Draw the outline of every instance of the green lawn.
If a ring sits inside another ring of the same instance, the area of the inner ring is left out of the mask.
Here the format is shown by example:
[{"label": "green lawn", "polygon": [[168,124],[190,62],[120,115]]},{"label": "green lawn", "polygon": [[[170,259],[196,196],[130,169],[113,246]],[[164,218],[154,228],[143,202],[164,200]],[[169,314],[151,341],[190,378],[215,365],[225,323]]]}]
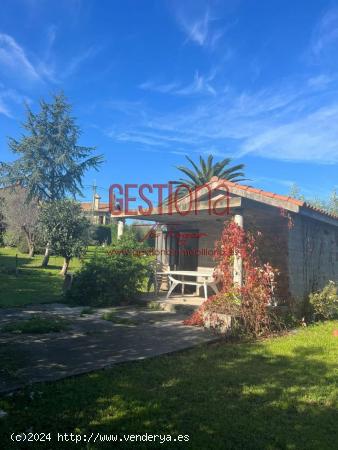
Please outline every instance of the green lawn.
[{"label": "green lawn", "polygon": [[[0,247],[0,308],[7,307],[17,307],[32,304],[48,303],[61,301],[63,278],[59,273],[63,263],[63,258],[56,256],[51,256],[48,268],[44,269],[40,267],[43,259],[43,255],[38,255],[33,258],[29,258],[27,254],[20,253],[17,249]],[[104,252],[104,247],[99,247],[89,246],[84,259],[90,258],[95,252]],[[76,271],[81,266],[81,262],[78,258],[74,258],[70,263],[69,272]],[[147,279],[145,279],[141,290],[147,292]],[[16,259],[16,255],[18,255],[17,264],[19,269],[17,276],[15,275]],[[8,268],[10,272],[7,273]]]},{"label": "green lawn", "polygon": [[[0,307],[22,306],[27,304],[52,302],[60,300],[63,279],[59,274],[63,261],[61,257],[51,256],[49,267],[45,269],[40,268],[43,257],[42,255],[38,255],[31,259],[25,254],[20,253],[16,248],[0,248],[0,284],[1,290],[0,303]],[[74,271],[80,267],[80,260],[75,257],[71,262],[69,271]],[[18,254],[18,265],[19,269],[17,277],[14,272],[15,266],[15,255]],[[13,273],[2,273],[1,268],[13,269]],[[94,247],[90,247],[88,253],[89,254],[94,251]]]},{"label": "green lawn", "polygon": [[[190,448],[195,450],[216,449],[291,449],[321,450],[337,448],[338,398],[338,338],[332,335],[333,329],[338,328],[338,321],[307,327],[287,336],[254,343],[217,343],[172,355],[134,363],[123,364],[109,370],[101,371],[55,383],[35,385],[21,393],[0,400],[0,408],[8,412],[7,416],[0,419],[0,440],[3,448],[13,448],[9,440],[9,433],[30,430],[34,432],[52,432],[52,442],[40,446],[36,444],[19,448],[86,448],[90,449],[113,448],[114,444],[61,444],[56,441],[56,432],[92,433],[127,433],[186,434],[190,436],[190,443],[160,444],[141,443],[133,444],[132,448]],[[123,443],[115,448],[131,448],[128,444]]]}]

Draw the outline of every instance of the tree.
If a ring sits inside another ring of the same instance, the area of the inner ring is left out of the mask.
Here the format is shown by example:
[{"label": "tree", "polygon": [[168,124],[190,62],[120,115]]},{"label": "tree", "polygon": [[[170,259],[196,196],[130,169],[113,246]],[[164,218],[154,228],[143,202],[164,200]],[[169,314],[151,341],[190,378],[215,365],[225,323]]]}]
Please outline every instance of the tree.
[{"label": "tree", "polygon": [[331,214],[338,215],[338,196],[336,191],[334,188],[328,200],[325,200],[317,197],[313,198],[305,198],[305,196],[301,194],[299,187],[295,184],[293,184],[290,189],[289,195],[295,198],[303,201],[315,207],[323,210]]},{"label": "tree", "polygon": [[185,184],[193,188],[197,186],[201,186],[209,182],[212,177],[217,176],[218,178],[225,179],[230,181],[237,182],[245,180],[243,170],[245,164],[240,164],[233,166],[229,166],[231,162],[231,158],[226,158],[219,162],[213,164],[213,156],[209,155],[207,160],[204,160],[201,155],[199,161],[199,166],[186,155],[186,159],[191,163],[193,169],[183,166],[177,166],[176,168],[185,174],[189,179],[180,179],[174,183],[177,184]]},{"label": "tree", "polygon": [[29,256],[33,258],[36,244],[39,215],[39,206],[36,200],[34,199],[27,201],[27,192],[21,187],[17,186],[16,188],[10,189],[4,189],[1,194],[2,198],[1,212],[6,229],[18,237],[22,235],[26,238],[29,251]]},{"label": "tree", "polygon": [[42,208],[40,220],[42,234],[49,243],[54,252],[64,258],[64,263],[60,274],[64,276],[67,272],[71,258],[76,257],[80,257],[84,254],[89,241],[89,222],[83,215],[80,204],[68,199],[45,203]]},{"label": "tree", "polygon": [[[81,194],[83,174],[90,168],[97,168],[103,161],[102,156],[92,156],[95,148],[78,145],[81,132],[74,119],[71,115],[71,107],[63,93],[54,95],[52,103],[47,103],[43,99],[40,103],[40,112],[34,113],[27,105],[27,117],[23,127],[26,132],[19,140],[13,138],[9,138],[9,146],[13,153],[19,156],[13,163],[0,162],[0,184],[6,186],[19,185],[27,190],[28,200],[35,199],[40,202],[54,202],[65,198],[69,194],[74,198]],[[45,257],[42,266],[48,266],[49,246],[47,245]]]},{"label": "tree", "polygon": [[337,191],[334,189],[331,194],[329,202],[329,212],[338,216],[338,198]]},{"label": "tree", "polygon": [[301,191],[299,187],[296,183],[294,183],[290,186],[289,195],[291,197],[300,200],[305,200],[303,194],[302,196]]}]

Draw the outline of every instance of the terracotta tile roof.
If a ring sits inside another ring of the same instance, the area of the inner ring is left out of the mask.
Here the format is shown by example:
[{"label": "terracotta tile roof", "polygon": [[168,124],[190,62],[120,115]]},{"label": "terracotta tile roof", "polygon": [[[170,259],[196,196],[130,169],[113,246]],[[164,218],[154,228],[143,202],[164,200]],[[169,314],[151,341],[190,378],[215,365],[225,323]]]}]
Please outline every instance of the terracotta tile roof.
[{"label": "terracotta tile roof", "polygon": [[[92,202],[81,202],[81,207],[83,211],[92,211]],[[109,203],[100,203],[99,205],[99,209],[95,211],[104,212],[109,212]]]},{"label": "terracotta tile roof", "polygon": [[275,193],[270,192],[244,185],[240,185],[240,184],[225,180],[220,180],[230,187],[232,187],[249,192],[261,195],[266,197],[278,199],[277,200],[288,202],[298,206],[305,206],[305,202],[291,197],[289,196],[280,195]]},{"label": "terracotta tile roof", "polygon": [[327,216],[332,218],[338,220],[338,215],[331,213],[328,212],[320,208],[315,207],[315,206],[308,203],[304,202],[304,206],[307,208],[320,213]]},{"label": "terracotta tile roof", "polygon": [[[233,187],[244,191],[253,193],[261,195],[265,197],[273,198],[280,201],[293,204],[297,206],[312,210],[319,213],[332,218],[338,220],[338,215],[333,214],[326,211],[322,209],[316,207],[304,201],[288,196],[281,195],[259,189],[254,188],[229,181],[225,180],[218,180],[226,183],[225,184],[229,186],[229,188]],[[214,182],[215,180],[211,180]]]},{"label": "terracotta tile roof", "polygon": [[[236,183],[227,180],[219,179],[216,177],[212,177],[209,183],[211,189],[215,189],[218,186],[221,188],[224,185],[228,186],[230,193],[232,189],[240,190],[244,192],[259,195],[267,198],[274,199],[285,204],[286,209],[289,202],[289,204],[311,210],[328,217],[338,220],[338,215],[333,214],[326,211],[322,209],[316,207],[302,200],[296,199],[292,197],[278,194],[249,186]],[[181,200],[189,196],[187,195],[183,197],[182,196]],[[222,183],[221,186],[218,185]],[[283,207],[283,205],[280,206]]]}]

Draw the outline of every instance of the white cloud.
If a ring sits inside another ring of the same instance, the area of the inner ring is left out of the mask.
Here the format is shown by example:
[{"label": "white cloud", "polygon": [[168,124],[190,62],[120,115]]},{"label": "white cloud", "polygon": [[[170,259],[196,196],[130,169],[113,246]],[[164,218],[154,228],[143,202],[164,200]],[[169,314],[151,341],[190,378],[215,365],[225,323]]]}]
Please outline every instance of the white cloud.
[{"label": "white cloud", "polygon": [[20,94],[16,91],[12,89],[5,88],[5,86],[0,83],[0,114],[2,114],[9,118],[14,118],[12,111],[12,107],[16,104],[21,104],[24,102],[31,103],[31,99],[25,96]]},{"label": "white cloud", "polygon": [[[130,127],[123,139],[136,138],[147,139],[152,147],[167,145],[170,152],[188,153],[212,148],[215,153],[232,155],[236,157],[250,154],[266,158],[288,161],[311,162],[319,164],[338,164],[338,77],[334,75],[336,71],[320,65],[315,71],[311,68],[311,72],[281,80],[258,90],[250,89],[250,82],[245,89],[239,90],[230,86],[219,72],[208,75],[203,75],[196,71],[194,79],[189,83],[175,81],[164,83],[149,81],[139,86],[141,89],[179,96],[194,96],[194,102],[178,102],[179,106],[171,106],[171,111],[148,111],[146,119],[140,116],[135,118],[136,125]],[[213,36],[216,43],[221,37],[222,33],[217,37],[212,18],[208,10],[199,7],[192,10],[186,7],[188,1],[179,3],[175,10],[176,16],[189,41],[204,47],[211,46]],[[331,49],[338,44],[338,8],[328,10],[322,17],[313,33],[310,50],[312,62],[317,58],[322,58],[327,48]],[[254,76],[258,76],[261,70],[260,61],[256,60],[253,68]],[[330,52],[328,61],[332,60],[335,53]]]},{"label": "white cloud", "polygon": [[216,95],[216,90],[211,83],[214,78],[215,74],[214,72],[207,76],[200,75],[198,71],[196,71],[193,78],[192,82],[187,84],[175,82],[165,83],[157,83],[153,81],[147,81],[139,85],[139,88],[150,91],[181,96],[191,96],[201,94]]},{"label": "white cloud", "polygon": [[309,86],[311,87],[324,88],[330,83],[335,80],[334,79],[333,77],[326,74],[319,74],[321,75],[314,76],[309,78],[308,83]]},{"label": "white cloud", "polygon": [[108,131],[108,136],[119,142],[132,142],[145,145],[147,146],[164,147],[166,146],[166,143],[159,139],[157,140],[142,133],[138,132],[122,132]]},{"label": "white cloud", "polygon": [[51,50],[56,39],[56,27],[52,25],[47,28],[46,37],[46,48],[42,58],[35,57],[33,58],[28,57],[27,52],[16,41],[12,36],[6,34],[0,33],[0,65],[7,73],[11,73],[15,77],[19,77],[30,82],[41,82],[46,81],[54,83],[58,83],[66,78],[71,76],[78,71],[80,67],[85,61],[94,56],[99,50],[96,46],[91,46],[73,57],[68,63],[64,63],[62,71],[56,69],[55,56]]},{"label": "white cloud", "polygon": [[216,95],[216,91],[212,85],[210,83],[210,78],[206,78],[198,73],[198,71],[196,71],[194,77],[194,79],[192,83],[186,86],[184,86],[179,89],[177,89],[175,93],[179,95],[191,95],[203,93],[207,93],[209,94]]},{"label": "white cloud", "polygon": [[211,5],[206,6],[205,2],[196,0],[191,1],[187,0],[183,2],[173,0],[171,4],[171,8],[178,24],[181,29],[186,36],[185,42],[190,42],[202,47],[208,48],[213,51],[219,43],[225,33],[227,27],[220,27],[216,25],[218,19],[214,11],[211,11]]},{"label": "white cloud", "polygon": [[321,17],[314,30],[310,49],[313,57],[317,60],[323,57],[326,53],[334,48],[335,52],[337,50],[338,38],[338,7],[332,7],[325,11]]},{"label": "white cloud", "polygon": [[[325,84],[326,79],[322,78],[308,83],[309,77],[305,77],[296,82],[284,81],[256,92],[249,91],[239,92],[229,89],[225,92],[219,91],[217,96],[199,96],[194,103],[171,112],[148,111],[145,120],[140,114],[133,122],[139,124],[129,129],[129,133],[122,136],[124,140],[135,140],[135,136],[152,146],[168,145],[168,151],[184,151],[184,146],[187,153],[197,151],[202,152],[204,148],[218,149],[219,154],[230,153],[234,156],[240,156],[251,154],[267,158],[288,161],[304,161],[318,163],[338,163],[338,81],[334,79],[322,89],[318,89],[318,84]],[[175,146],[180,144],[180,150]]]},{"label": "white cloud", "polygon": [[174,93],[180,86],[180,84],[176,82],[167,83],[161,84],[157,84],[156,82],[152,81],[147,81],[145,82],[140,84],[139,87],[140,89],[151,91],[163,93]]},{"label": "white cloud", "polygon": [[105,106],[108,106],[108,108],[121,113],[132,116],[142,115],[144,118],[145,105],[143,102],[139,101],[114,100],[113,100],[112,100],[105,102]]},{"label": "white cloud", "polygon": [[181,13],[179,16],[179,22],[181,26],[187,35],[187,39],[198,44],[198,45],[203,46],[206,44],[209,33],[210,20],[209,11],[210,10],[206,10],[203,16],[193,20],[186,16]]},{"label": "white cloud", "polygon": [[23,74],[27,79],[35,81],[40,80],[40,76],[33,64],[28,58],[25,52],[14,39],[10,36],[6,34],[0,33],[0,65],[11,71],[15,73]]},{"label": "white cloud", "polygon": [[96,53],[100,50],[94,46],[91,46],[85,50],[77,55],[75,55],[65,68],[62,75],[62,78],[66,78],[72,75],[79,70],[80,66],[87,60],[96,55]]},{"label": "white cloud", "polygon": [[4,102],[0,95],[0,114],[2,114],[9,118],[12,118],[12,115],[7,106]]},{"label": "white cloud", "polygon": [[331,105],[321,108],[296,120],[280,124],[276,124],[268,130],[247,138],[241,148],[242,154],[251,153],[261,156],[292,161],[300,161],[334,163],[338,163],[338,129],[336,125],[338,122],[338,101]]},{"label": "white cloud", "polygon": [[264,182],[271,183],[275,183],[288,188],[290,189],[291,187],[295,185],[295,181],[294,180],[282,179],[274,177],[268,177],[261,176],[257,177],[253,177],[252,182],[256,184],[257,183],[266,183]]}]

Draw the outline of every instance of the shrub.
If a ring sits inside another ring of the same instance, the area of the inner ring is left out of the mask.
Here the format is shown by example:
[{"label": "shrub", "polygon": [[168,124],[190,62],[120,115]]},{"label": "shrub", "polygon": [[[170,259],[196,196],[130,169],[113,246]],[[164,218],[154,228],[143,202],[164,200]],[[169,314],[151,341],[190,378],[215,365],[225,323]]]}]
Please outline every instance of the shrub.
[{"label": "shrub", "polygon": [[[192,317],[184,322],[189,325],[203,325],[204,312],[227,314],[237,318],[242,327],[243,332],[254,337],[265,335],[272,331],[274,326],[269,308],[274,299],[275,279],[277,271],[268,264],[261,265],[257,256],[257,246],[255,237],[245,231],[234,222],[229,222],[224,229],[220,241],[216,242],[215,253],[218,264],[217,269],[222,276],[222,287],[220,293],[209,298]],[[238,286],[233,280],[233,273],[234,255],[241,257],[243,266],[243,286]]]},{"label": "shrub", "polygon": [[92,225],[90,228],[90,243],[93,245],[100,245],[105,244],[110,245],[112,241],[112,230],[110,225]]},{"label": "shrub", "polygon": [[338,318],[338,288],[337,284],[333,281],[329,281],[329,283],[320,291],[310,294],[309,299],[311,305],[314,313],[315,318],[324,319],[331,319]]},{"label": "shrub", "polygon": [[142,256],[142,252],[139,244],[129,236],[125,236],[120,240],[115,243],[103,254],[95,254],[92,259],[85,263],[79,272],[75,273],[71,287],[65,294],[68,301],[77,304],[92,306],[110,306],[128,302],[135,298],[143,284],[147,271],[146,270],[149,258]]},{"label": "shrub", "polygon": [[226,292],[221,292],[210,298],[206,303],[205,307],[205,311],[212,313],[227,314],[234,316],[239,315],[240,313],[241,299],[237,292],[233,291]]},{"label": "shrub", "polygon": [[23,236],[19,236],[16,246],[19,252],[27,254],[29,253],[29,249],[27,241],[25,237]]},{"label": "shrub", "polygon": [[5,231],[3,234],[3,242],[4,246],[9,247],[15,247],[17,244],[17,238],[16,234],[10,231]]},{"label": "shrub", "polygon": [[7,230],[4,234],[4,245],[7,247],[17,247],[18,251],[22,253],[29,253],[29,250],[27,241],[25,237],[22,233],[18,233],[10,230]]},{"label": "shrub", "polygon": [[[22,253],[29,253],[29,249],[26,237],[21,233],[16,233],[12,231],[8,230],[3,233],[3,245],[7,247],[17,247],[18,251]],[[44,250],[44,246],[40,239],[36,238],[35,239],[35,253],[42,253]]]}]

